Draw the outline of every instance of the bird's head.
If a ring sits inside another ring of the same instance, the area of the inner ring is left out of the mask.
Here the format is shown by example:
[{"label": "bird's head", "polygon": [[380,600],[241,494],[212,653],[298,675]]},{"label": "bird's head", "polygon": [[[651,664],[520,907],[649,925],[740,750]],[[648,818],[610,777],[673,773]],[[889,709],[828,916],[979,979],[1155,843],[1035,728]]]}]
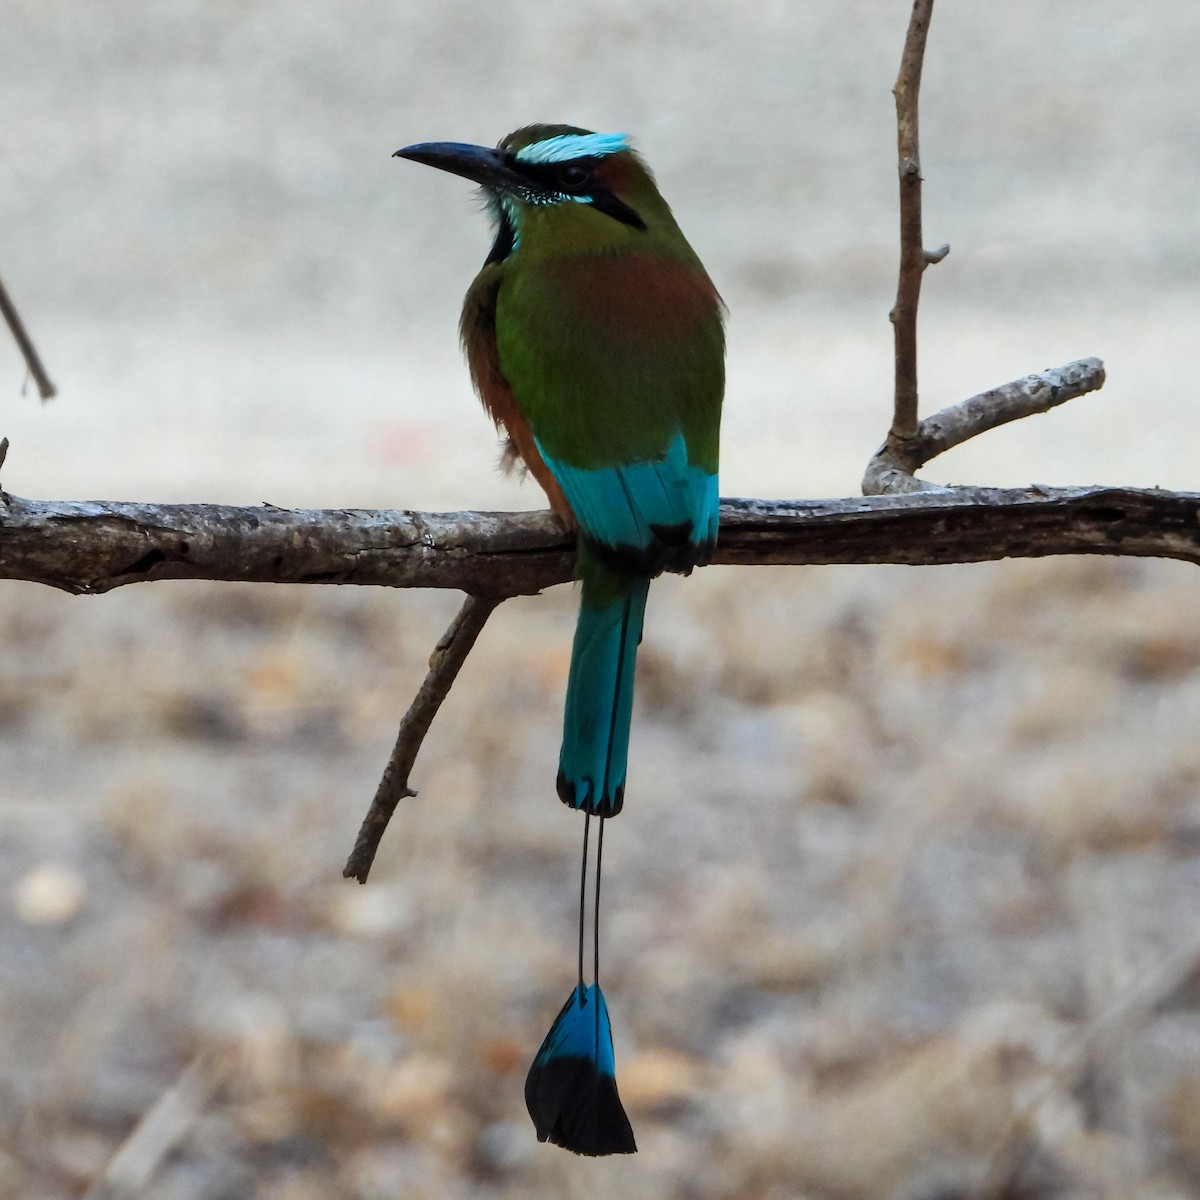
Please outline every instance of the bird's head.
[{"label": "bird's head", "polygon": [[411,145],[394,152],[396,156],[442,169],[481,184],[498,233],[489,261],[503,260],[519,248],[523,255],[629,251],[678,255],[691,253],[655,183],[650,170],[631,147],[626,134],[600,134],[570,125],[535,124],[523,127],[505,137],[496,148],[459,143],[437,142]]}]

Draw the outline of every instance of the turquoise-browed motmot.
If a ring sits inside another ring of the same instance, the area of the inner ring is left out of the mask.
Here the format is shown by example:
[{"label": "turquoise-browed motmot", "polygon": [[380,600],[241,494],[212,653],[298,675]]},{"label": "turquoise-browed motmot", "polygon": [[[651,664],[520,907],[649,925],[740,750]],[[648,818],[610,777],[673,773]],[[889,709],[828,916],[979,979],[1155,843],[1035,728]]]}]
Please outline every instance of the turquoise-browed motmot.
[{"label": "turquoise-browed motmot", "polygon": [[[601,819],[597,841],[597,904],[604,819],[620,812],[623,803],[636,655],[650,579],[664,570],[687,573],[711,558],[718,525],[718,441],[724,382],[723,306],[715,288],[677,224],[646,166],[622,134],[602,135],[568,125],[530,125],[507,136],[495,149],[456,143],[429,143],[405,147],[396,154],[481,183],[495,230],[494,244],[464,303],[460,329],[472,377],[486,409],[507,438],[506,461],[523,461],[562,518],[579,530],[577,572],[583,588],[567,685],[557,790],[564,804]],[[526,1082],[526,1099],[540,1138],[588,1155],[631,1152],[635,1141],[616,1092],[609,1014],[597,981],[583,985],[583,905],[581,896],[579,981],[539,1051]]]}]

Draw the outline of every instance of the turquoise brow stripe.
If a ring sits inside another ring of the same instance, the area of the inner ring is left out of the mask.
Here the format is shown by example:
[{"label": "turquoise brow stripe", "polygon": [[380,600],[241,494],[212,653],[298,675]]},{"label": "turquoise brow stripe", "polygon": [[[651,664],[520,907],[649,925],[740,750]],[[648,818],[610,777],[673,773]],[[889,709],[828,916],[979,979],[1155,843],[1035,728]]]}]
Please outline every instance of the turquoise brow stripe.
[{"label": "turquoise brow stripe", "polygon": [[548,164],[568,161],[581,157],[602,157],[629,149],[628,135],[623,133],[609,134],[561,135],[530,144],[516,152],[516,158],[523,162]]}]

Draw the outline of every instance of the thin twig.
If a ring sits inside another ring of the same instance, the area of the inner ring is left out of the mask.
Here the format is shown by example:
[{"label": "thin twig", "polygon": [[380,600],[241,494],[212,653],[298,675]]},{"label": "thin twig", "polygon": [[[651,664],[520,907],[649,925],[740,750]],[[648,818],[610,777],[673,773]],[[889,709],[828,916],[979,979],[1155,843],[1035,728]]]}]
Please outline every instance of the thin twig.
[{"label": "thin twig", "polygon": [[47,372],[16,308],[0,279],[0,310],[23,356],[28,370],[38,389],[40,398],[44,402],[52,398],[56,393],[56,387],[49,378]]},{"label": "thin twig", "polygon": [[1067,401],[1103,387],[1106,376],[1101,360],[1089,357],[1061,367],[1023,377],[939,411],[918,424],[912,436],[898,446],[891,437],[869,463],[862,483],[864,494],[871,495],[939,489],[938,485],[914,478],[915,472],[936,456],[973,437],[1020,418],[1043,413]]},{"label": "thin twig", "polygon": [[1038,1085],[1001,1133],[987,1158],[983,1176],[970,1193],[970,1200],[998,1200],[1007,1193],[1004,1186],[1013,1176],[1032,1137],[1032,1130],[1041,1109],[1049,1100],[1071,1087],[1101,1046],[1123,1031],[1129,1032],[1193,974],[1200,959],[1200,936],[1199,932],[1162,959],[1155,968],[1139,972],[1136,978],[1118,994],[1109,1006],[1085,1025],[1046,1072]]},{"label": "thin twig", "polygon": [[[1131,926],[1129,908],[1107,865],[1102,870],[1099,856],[1086,848],[1072,855],[1065,874],[1066,894],[1080,947],[1082,996],[1088,1026],[1104,1016],[1109,1005],[1140,979],[1146,960],[1143,938]],[[1087,1089],[1088,1125],[1116,1135],[1113,1155],[1107,1159],[1108,1179],[1116,1195],[1135,1196],[1149,1168],[1147,1099],[1142,1056],[1136,1053],[1129,1023],[1125,1022],[1094,1043],[1085,1063],[1076,1075],[1074,1090]]]},{"label": "thin twig", "polygon": [[925,46],[934,0],[914,0],[899,72],[893,91],[896,105],[900,210],[900,263],[896,302],[890,316],[894,329],[895,379],[894,415],[888,442],[901,444],[916,434],[918,414],[917,349],[917,315],[923,271],[932,262],[941,261],[949,251],[948,245],[931,254],[923,248],[918,103]]},{"label": "thin twig", "polygon": [[492,611],[501,601],[502,597],[469,595],[431,656],[427,675],[401,722],[396,742],[378,788],[343,871],[344,876],[365,883],[383,835],[398,803],[418,794],[408,786],[409,776],[423,741],[434,718]]},{"label": "thin twig", "polygon": [[84,1200],[132,1200],[145,1194],[145,1189],[165,1159],[194,1126],[222,1080],[222,1073],[207,1056],[201,1055],[191,1062],[171,1087],[166,1090],[143,1116],[100,1174],[85,1193]]}]

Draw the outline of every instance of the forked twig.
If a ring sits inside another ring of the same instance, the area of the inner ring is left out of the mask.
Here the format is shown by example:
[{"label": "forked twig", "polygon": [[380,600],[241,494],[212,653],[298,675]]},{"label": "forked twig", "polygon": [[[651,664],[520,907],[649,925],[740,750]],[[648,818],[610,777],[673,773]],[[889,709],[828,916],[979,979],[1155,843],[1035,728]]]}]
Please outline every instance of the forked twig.
[{"label": "forked twig", "polygon": [[1099,389],[1105,381],[1105,368],[1098,358],[1087,358],[1010,382],[946,408],[917,423],[912,435],[900,443],[890,437],[868,464],[862,486],[865,495],[941,490],[940,486],[915,478],[915,472],[936,456],[973,437],[1020,418],[1044,412],[1080,395]]},{"label": "forked twig", "polygon": [[491,613],[504,597],[469,595],[431,655],[428,674],[401,722],[395,746],[343,872],[344,877],[366,882],[382,837],[399,802],[418,794],[408,786],[411,769],[431,724]]},{"label": "forked twig", "polygon": [[39,355],[14,304],[0,279],[0,310],[24,358],[27,368],[37,387],[40,397],[43,402],[52,398],[56,393],[55,385],[49,378]]},{"label": "forked twig", "polygon": [[948,244],[933,252],[924,248],[922,221],[922,182],[919,145],[919,96],[924,56],[934,0],[914,0],[894,92],[896,108],[900,223],[900,262],[896,301],[890,315],[894,330],[894,363],[895,379],[893,419],[884,444],[868,464],[861,488],[866,495],[943,490],[940,485],[916,479],[915,472],[933,457],[976,435],[1025,416],[1043,412],[1070,399],[1102,387],[1105,380],[1103,364],[1093,357],[1011,382],[940,411],[923,421],[919,420],[917,322],[923,272],[929,265],[942,261],[949,252]]}]

